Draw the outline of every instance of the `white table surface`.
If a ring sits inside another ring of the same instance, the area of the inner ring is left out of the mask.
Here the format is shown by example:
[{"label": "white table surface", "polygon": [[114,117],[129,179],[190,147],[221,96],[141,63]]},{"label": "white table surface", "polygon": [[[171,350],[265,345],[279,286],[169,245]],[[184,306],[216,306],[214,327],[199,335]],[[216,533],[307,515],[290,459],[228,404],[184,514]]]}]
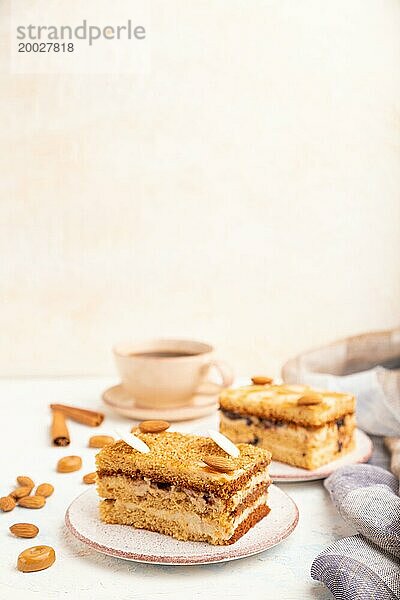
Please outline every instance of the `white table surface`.
[{"label": "white table surface", "polygon": [[[113,426],[129,429],[130,422],[115,415],[102,404],[100,397],[103,390],[116,382],[111,379],[64,379],[0,381],[0,390],[3,415],[0,432],[1,495],[7,495],[13,487],[16,475],[30,475],[36,483],[51,482],[56,491],[42,510],[31,510],[18,507],[12,512],[0,514],[0,599],[86,599],[107,600],[111,598],[126,599],[219,599],[228,596],[232,599],[322,600],[332,597],[325,587],[310,578],[310,567],[314,557],[336,539],[353,533],[336,512],[321,482],[286,484],[281,486],[297,503],[300,513],[299,524],[290,537],[279,545],[259,555],[229,563],[201,566],[161,566],[140,564],[102,555],[87,547],[73,537],[64,527],[64,514],[70,502],[88,487],[81,483],[83,474],[93,471],[96,450],[87,448],[88,437],[96,433],[113,434]],[[49,436],[50,412],[48,406],[52,402],[66,403],[103,411],[107,417],[99,428],[90,428],[70,422],[71,445],[66,448],[51,447]],[[38,544],[46,544],[55,548],[57,559],[51,569],[24,575],[16,570],[17,556],[23,549]],[[33,540],[15,539],[7,529],[15,522],[34,522],[40,527],[40,534]],[[59,457],[72,454],[81,455],[84,465],[81,471],[68,474],[57,474],[55,467]],[[206,424],[208,420],[199,420],[175,425],[183,431],[194,430]]]}]

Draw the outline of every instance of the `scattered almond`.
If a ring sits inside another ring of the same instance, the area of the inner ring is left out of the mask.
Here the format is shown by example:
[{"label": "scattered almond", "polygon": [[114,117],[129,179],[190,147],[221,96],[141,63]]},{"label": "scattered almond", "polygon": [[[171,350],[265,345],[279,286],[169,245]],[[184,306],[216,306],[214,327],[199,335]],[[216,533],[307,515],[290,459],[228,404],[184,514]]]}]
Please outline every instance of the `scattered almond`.
[{"label": "scattered almond", "polygon": [[92,473],[85,474],[83,477],[83,482],[86,484],[94,484],[96,480],[96,472],[92,472]]},{"label": "scattered almond", "polygon": [[25,550],[19,554],[17,565],[18,570],[24,572],[33,572],[42,570],[48,568],[54,563],[56,558],[54,549],[48,546],[35,546]]},{"label": "scattered almond", "polygon": [[78,456],[67,456],[60,459],[57,464],[57,471],[61,473],[67,473],[76,471],[80,469],[82,465],[82,459]]},{"label": "scattered almond", "polygon": [[0,509],[4,512],[8,512],[14,509],[16,505],[16,501],[10,496],[0,497]]},{"label": "scattered almond", "polygon": [[35,485],[35,484],[31,478],[27,476],[18,476],[17,479],[17,481],[20,486],[29,487],[30,487],[32,490]]},{"label": "scattered almond", "polygon": [[234,471],[235,467],[232,461],[226,458],[218,456],[210,456],[203,457],[203,462],[214,470],[220,472],[224,473],[228,473]]},{"label": "scattered almond", "polygon": [[36,525],[28,523],[17,523],[9,527],[10,532],[17,537],[24,538],[34,538],[39,533],[39,529]]},{"label": "scattered almond", "polygon": [[264,385],[271,384],[273,381],[273,379],[269,377],[265,376],[255,376],[251,378],[254,385]]},{"label": "scattered almond", "polygon": [[311,392],[309,392],[297,399],[297,405],[301,406],[316,405],[321,403],[323,399],[322,395],[314,392],[309,391]]},{"label": "scattered almond", "polygon": [[29,496],[31,492],[32,488],[27,486],[20,486],[13,490],[9,495],[15,499],[19,499],[26,496]]},{"label": "scattered almond", "polygon": [[47,500],[42,496],[37,495],[33,496],[29,496],[23,497],[18,500],[18,505],[25,508],[34,509],[38,509],[42,508],[45,504]]},{"label": "scattered almond", "polygon": [[105,435],[96,435],[89,438],[89,447],[94,448],[103,448],[105,445],[114,443],[115,439],[111,436]]},{"label": "scattered almond", "polygon": [[36,488],[35,495],[37,495],[42,496],[46,498],[52,495],[54,491],[54,487],[51,484],[47,483],[42,483]]},{"label": "scattered almond", "polygon": [[170,427],[170,423],[166,421],[162,420],[148,420],[140,423],[139,428],[142,433],[158,433],[162,432],[166,430]]}]

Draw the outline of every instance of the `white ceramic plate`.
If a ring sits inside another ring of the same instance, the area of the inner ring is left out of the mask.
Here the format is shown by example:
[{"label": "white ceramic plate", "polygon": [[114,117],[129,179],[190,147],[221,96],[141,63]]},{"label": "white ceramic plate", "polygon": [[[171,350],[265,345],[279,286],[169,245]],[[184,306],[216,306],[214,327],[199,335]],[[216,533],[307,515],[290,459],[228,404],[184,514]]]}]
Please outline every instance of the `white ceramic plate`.
[{"label": "white ceramic plate", "polygon": [[135,400],[128,391],[120,384],[107,389],[103,394],[102,398],[105,404],[111,408],[120,415],[135,420],[140,420],[163,419],[170,421],[182,421],[200,418],[210,414],[216,412],[218,408],[218,394],[207,394],[203,395],[199,394],[193,397],[192,402],[186,406],[173,408],[155,409],[142,407],[137,405]]},{"label": "white ceramic plate", "polygon": [[365,433],[358,429],[356,430],[356,448],[351,452],[342,457],[322,466],[315,470],[307,470],[276,461],[272,461],[269,470],[271,478],[275,481],[280,483],[287,482],[302,482],[323,479],[327,477],[340,467],[351,464],[367,462],[372,453],[373,447],[371,440]]},{"label": "white ceramic plate", "polygon": [[68,529],[81,541],[97,551],[112,556],[134,561],[158,564],[180,565],[185,564],[203,564],[228,561],[254,555],[275,546],[289,536],[298,523],[298,510],[296,505],[287,494],[272,484],[269,489],[269,497],[268,504],[272,510],[267,516],[235,543],[228,546],[214,546],[200,542],[184,542],[165,535],[121,525],[108,525],[101,522],[98,515],[98,507],[99,499],[94,489],[85,492],[76,498],[67,510],[65,519]]}]

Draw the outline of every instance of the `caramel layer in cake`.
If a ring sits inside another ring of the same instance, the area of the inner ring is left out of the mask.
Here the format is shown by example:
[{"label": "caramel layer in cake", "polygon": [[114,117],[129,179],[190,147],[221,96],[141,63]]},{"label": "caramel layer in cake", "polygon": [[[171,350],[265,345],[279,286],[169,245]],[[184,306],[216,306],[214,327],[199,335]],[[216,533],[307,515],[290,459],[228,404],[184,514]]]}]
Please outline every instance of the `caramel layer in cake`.
[{"label": "caramel layer in cake", "polygon": [[[314,469],[335,459],[354,448],[355,438],[355,401],[353,395],[311,390],[308,386],[278,385],[266,385],[264,386],[252,386],[226,391],[220,397],[220,431],[234,442],[249,443],[269,450],[275,460],[309,469]],[[297,401],[307,395],[317,394],[320,402],[310,405],[298,405]]]},{"label": "caramel layer in cake", "polygon": [[98,493],[104,499],[99,507],[102,520],[108,523],[127,524],[174,536],[179,539],[205,541],[215,544],[231,544],[269,512],[266,502],[269,483],[268,468],[271,457],[269,452],[239,443],[240,457],[231,460],[235,470],[228,473],[218,473],[206,466],[202,459],[208,456],[228,457],[210,438],[167,432],[156,434],[142,434],[138,435],[150,448],[150,454],[140,454],[122,441],[104,448],[97,456]]}]

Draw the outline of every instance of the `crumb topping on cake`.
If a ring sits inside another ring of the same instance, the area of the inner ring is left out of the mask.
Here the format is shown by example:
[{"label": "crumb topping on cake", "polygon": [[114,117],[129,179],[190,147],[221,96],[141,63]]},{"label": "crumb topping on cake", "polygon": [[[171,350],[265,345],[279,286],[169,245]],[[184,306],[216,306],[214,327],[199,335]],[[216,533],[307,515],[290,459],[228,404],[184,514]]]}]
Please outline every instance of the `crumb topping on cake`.
[{"label": "crumb topping on cake", "polygon": [[150,449],[149,453],[143,454],[135,450],[123,441],[119,441],[102,449],[96,457],[97,469],[100,477],[102,472],[118,472],[134,478],[145,477],[161,482],[181,485],[202,491],[209,491],[221,497],[226,497],[243,486],[254,474],[266,468],[271,460],[271,455],[268,451],[245,444],[237,444],[240,451],[239,457],[230,459],[234,467],[233,471],[226,473],[217,472],[206,467],[203,458],[213,456],[226,459],[227,455],[212,439],[193,435],[167,431],[158,434],[142,433],[137,435]]},{"label": "crumb topping on cake", "polygon": [[[355,398],[350,394],[321,390],[313,390],[310,386],[282,384],[283,385],[253,385],[232,389],[225,390],[220,396],[220,406],[221,410],[245,416],[251,415],[266,419],[270,419],[278,421],[282,420],[307,426],[320,426],[347,414],[353,413],[355,409]],[[306,397],[318,399],[318,402],[308,404],[303,402]]]}]

